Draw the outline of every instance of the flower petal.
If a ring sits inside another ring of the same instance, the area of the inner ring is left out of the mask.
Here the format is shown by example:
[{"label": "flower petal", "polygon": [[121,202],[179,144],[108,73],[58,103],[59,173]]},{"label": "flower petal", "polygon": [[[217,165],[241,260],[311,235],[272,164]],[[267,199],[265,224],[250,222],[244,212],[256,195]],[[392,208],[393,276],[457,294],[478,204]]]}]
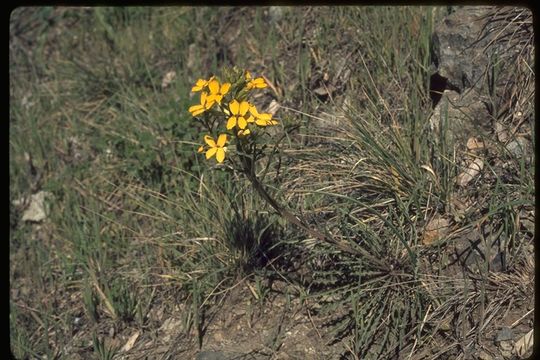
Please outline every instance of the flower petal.
[{"label": "flower petal", "polygon": [[203,89],[207,84],[207,81],[202,79],[198,79],[195,85],[192,89],[193,93],[195,91],[199,91]]},{"label": "flower petal", "polygon": [[253,106],[255,105],[251,106],[249,110],[250,110],[251,114],[256,117],[258,117],[259,114],[255,106]]},{"label": "flower petal", "polygon": [[264,79],[261,77],[262,78],[258,78],[254,80],[253,81],[253,86],[257,88],[263,88],[267,87],[267,85]]},{"label": "flower petal", "polygon": [[218,148],[214,147],[210,148],[206,153],[206,159],[208,159],[215,155],[218,150]]},{"label": "flower petal", "polygon": [[229,105],[230,111],[231,109],[232,114],[237,115],[239,110],[239,104],[237,100],[233,100]]},{"label": "flower petal", "polygon": [[211,94],[217,94],[219,91],[219,83],[218,81],[214,79],[215,80],[210,81],[208,84],[209,89]]},{"label": "flower petal", "polygon": [[202,146],[200,146],[197,151],[198,153],[202,153],[204,151],[204,147]]},{"label": "flower petal", "polygon": [[192,105],[194,106],[190,106],[188,110],[188,111],[192,113],[202,107],[201,105]]},{"label": "flower petal", "polygon": [[221,148],[224,146],[227,139],[227,135],[225,134],[220,134],[217,140],[217,146]]},{"label": "flower petal", "polygon": [[206,102],[204,106],[206,109],[210,109],[214,104],[216,102],[215,95],[209,95],[207,98]]},{"label": "flower petal", "polygon": [[245,129],[247,125],[247,122],[245,118],[243,117],[239,117],[238,120],[238,127],[241,129]]},{"label": "flower petal", "polygon": [[194,105],[189,108],[189,112],[193,113],[192,114],[192,116],[196,116],[204,112],[205,110],[204,106],[200,105]]},{"label": "flower petal", "polygon": [[250,105],[247,101],[243,101],[240,103],[239,110],[239,114],[243,116],[244,115],[246,114],[250,107]]},{"label": "flower petal", "polygon": [[207,135],[204,136],[204,141],[211,147],[213,148],[216,147],[216,144],[214,140],[211,136]]},{"label": "flower petal", "polygon": [[258,118],[262,120],[265,120],[270,121],[272,116],[272,115],[268,113],[263,113],[265,114],[259,114]]},{"label": "flower petal", "polygon": [[216,154],[216,160],[220,163],[222,163],[223,162],[225,157],[225,153],[224,149],[220,148],[218,148]]},{"label": "flower petal", "polygon": [[229,83],[225,83],[223,84],[222,85],[220,91],[221,94],[223,95],[227,94],[231,86],[231,84]]},{"label": "flower petal", "polygon": [[237,123],[236,117],[233,116],[229,118],[227,123],[226,126],[227,130],[229,130],[236,126],[236,121]]}]

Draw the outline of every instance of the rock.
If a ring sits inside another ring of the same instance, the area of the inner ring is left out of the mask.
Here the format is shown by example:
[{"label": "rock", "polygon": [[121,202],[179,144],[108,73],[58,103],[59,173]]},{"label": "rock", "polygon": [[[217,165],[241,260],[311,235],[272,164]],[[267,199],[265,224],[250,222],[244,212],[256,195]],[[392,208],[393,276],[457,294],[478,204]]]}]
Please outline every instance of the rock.
[{"label": "rock", "polygon": [[468,150],[473,151],[477,151],[482,149],[485,147],[484,142],[480,139],[473,137],[472,137],[467,140],[467,144],[466,145]]},{"label": "rock", "polygon": [[429,245],[439,240],[448,234],[449,230],[449,221],[446,219],[438,215],[433,218],[426,224],[422,238],[422,243],[425,245]]},{"label": "rock", "polygon": [[495,131],[498,141],[504,143],[508,140],[509,134],[508,136],[508,131],[500,121],[496,121],[495,124]]},{"label": "rock", "polygon": [[477,91],[473,90],[460,94],[452,90],[445,90],[442,94],[441,99],[435,107],[429,121],[430,127],[437,136],[435,140],[438,142],[443,128],[447,130],[443,135],[448,144],[453,144],[466,145],[468,140],[473,137],[477,137],[481,132],[488,133],[491,127],[491,118],[483,99]]},{"label": "rock", "polygon": [[452,13],[436,26],[432,39],[432,54],[435,65],[438,69],[439,75],[447,79],[449,88],[462,92],[465,89],[473,87],[478,84],[485,72],[488,62],[488,56],[484,51],[484,42],[478,42],[478,37],[482,32],[486,21],[481,18],[488,13],[490,7],[469,6],[459,8],[453,13]]},{"label": "rock", "polygon": [[[53,194],[49,192],[45,191],[41,191],[37,193],[32,195],[31,194],[30,203],[28,207],[24,212],[22,218],[23,221],[32,222],[40,222],[46,219],[48,215],[49,211],[49,206],[47,202],[53,199]],[[22,204],[25,202],[22,200],[17,200],[12,203],[17,206]]]},{"label": "rock", "polygon": [[[522,137],[517,137],[516,139],[510,142],[506,145],[506,149],[514,156],[518,158],[524,157],[526,155],[530,155],[530,148],[529,142],[526,138]],[[525,157],[530,158],[530,156]]]},{"label": "rock", "polygon": [[483,170],[484,164],[483,160],[479,158],[475,159],[475,160],[468,164],[467,168],[461,173],[457,177],[456,181],[459,186],[464,187],[468,185],[475,177],[479,175],[482,170]]},{"label": "rock", "polygon": [[176,72],[174,71],[170,71],[166,73],[162,80],[162,84],[161,85],[162,89],[164,89],[166,88],[172,83],[176,76]]},{"label": "rock", "polygon": [[515,337],[514,336],[512,329],[508,327],[502,327],[497,334],[496,339],[495,341],[498,342],[511,340]]},{"label": "rock", "polygon": [[506,256],[505,252],[498,252],[493,258],[490,262],[490,271],[495,272],[500,272],[504,270],[505,270],[506,264]]},{"label": "rock", "polygon": [[[483,270],[486,260],[489,264],[489,270],[492,272],[500,272],[506,270],[506,260],[507,256],[505,251],[501,250],[501,236],[496,237],[496,234],[491,234],[491,238],[487,238],[486,241],[482,241],[482,236],[479,230],[473,229],[463,236],[454,241],[454,249],[455,259],[474,272],[479,271],[479,267]],[[488,250],[487,245],[492,245]],[[505,334],[504,332],[500,334]]]},{"label": "rock", "polygon": [[198,360],[224,360],[228,359],[225,353],[218,351],[201,351],[196,355],[195,359]]},{"label": "rock", "polygon": [[280,107],[280,105],[277,101],[273,99],[269,105],[266,111],[266,112],[272,114],[270,115],[274,116],[276,112],[277,112]]},{"label": "rock", "polygon": [[182,328],[182,319],[172,318],[173,317],[166,319],[161,326],[158,331],[162,333],[161,337],[162,341],[166,343],[170,341]]}]

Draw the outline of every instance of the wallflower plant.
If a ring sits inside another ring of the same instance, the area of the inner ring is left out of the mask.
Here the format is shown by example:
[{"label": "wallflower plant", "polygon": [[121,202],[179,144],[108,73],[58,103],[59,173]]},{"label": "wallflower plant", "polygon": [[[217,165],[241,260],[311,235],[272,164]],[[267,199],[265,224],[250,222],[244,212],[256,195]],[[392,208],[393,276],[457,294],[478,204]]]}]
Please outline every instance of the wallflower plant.
[{"label": "wallflower plant", "polygon": [[328,232],[314,229],[302,218],[293,214],[285,207],[279,204],[268,192],[255,171],[257,161],[268,155],[269,157],[263,174],[265,174],[280,142],[285,137],[285,133],[274,144],[273,149],[269,155],[265,152],[267,145],[264,141],[263,137],[269,136],[268,128],[281,124],[279,120],[273,118],[272,114],[259,112],[256,106],[251,100],[253,93],[268,86],[263,77],[253,78],[249,71],[243,71],[235,67],[223,70],[223,81],[215,75],[206,80],[198,79],[192,88],[192,92],[201,92],[199,103],[192,106],[188,109],[192,116],[203,125],[207,133],[202,136],[205,144],[198,148],[198,153],[204,153],[207,161],[215,157],[218,164],[226,164],[235,171],[244,174],[258,193],[276,212],[320,241],[331,243],[345,251],[357,254],[357,250],[351,248],[348,244],[336,241]]}]

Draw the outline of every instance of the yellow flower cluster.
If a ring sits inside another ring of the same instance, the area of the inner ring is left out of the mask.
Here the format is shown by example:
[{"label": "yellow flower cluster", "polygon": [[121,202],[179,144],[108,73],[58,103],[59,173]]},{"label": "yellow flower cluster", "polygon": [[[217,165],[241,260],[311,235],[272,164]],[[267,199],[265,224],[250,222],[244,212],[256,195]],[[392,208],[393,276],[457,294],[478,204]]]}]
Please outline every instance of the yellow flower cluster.
[{"label": "yellow flower cluster", "polygon": [[[248,70],[237,81],[221,83],[214,75],[207,80],[199,79],[192,88],[191,92],[200,92],[200,102],[190,107],[189,112],[195,117],[203,116],[209,132],[221,132],[215,140],[211,135],[205,135],[204,140],[207,146],[200,146],[197,152],[205,152],[207,160],[215,156],[219,163],[224,162],[226,150],[225,144],[229,141],[229,137],[241,141],[253,134],[251,127],[255,125],[262,128],[278,124],[277,120],[272,118],[272,114],[259,113],[254,104],[249,101],[249,96],[253,90],[267,88],[267,84],[263,77],[253,78]],[[214,129],[214,124],[225,126],[222,130]]]}]

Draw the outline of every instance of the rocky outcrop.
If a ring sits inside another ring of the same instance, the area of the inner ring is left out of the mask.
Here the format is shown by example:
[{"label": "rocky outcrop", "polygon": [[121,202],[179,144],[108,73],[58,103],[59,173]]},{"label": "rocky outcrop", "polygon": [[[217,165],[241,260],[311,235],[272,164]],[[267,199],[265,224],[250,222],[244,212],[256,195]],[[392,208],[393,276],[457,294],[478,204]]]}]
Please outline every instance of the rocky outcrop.
[{"label": "rocky outcrop", "polygon": [[481,80],[486,72],[488,61],[487,54],[482,51],[486,41],[477,41],[486,23],[485,17],[489,11],[490,7],[462,7],[446,17],[438,24],[432,37],[432,58],[440,76],[447,79],[448,88],[459,92],[477,85]]},{"label": "rocky outcrop", "polygon": [[446,133],[445,138],[449,143],[465,148],[466,141],[472,136],[489,136],[495,139],[500,138],[496,134],[500,132],[501,114],[508,112],[523,113],[512,110],[518,90],[515,66],[516,60],[525,58],[524,54],[532,54],[532,17],[530,10],[517,8],[499,8],[484,6],[467,6],[458,8],[436,25],[432,38],[431,50],[435,74],[431,77],[443,85],[440,89],[430,89],[438,92],[438,96],[431,96],[434,100],[434,110],[430,120],[430,124],[436,135],[440,135],[441,125],[445,124]]}]

